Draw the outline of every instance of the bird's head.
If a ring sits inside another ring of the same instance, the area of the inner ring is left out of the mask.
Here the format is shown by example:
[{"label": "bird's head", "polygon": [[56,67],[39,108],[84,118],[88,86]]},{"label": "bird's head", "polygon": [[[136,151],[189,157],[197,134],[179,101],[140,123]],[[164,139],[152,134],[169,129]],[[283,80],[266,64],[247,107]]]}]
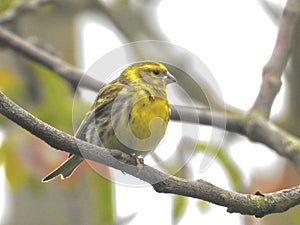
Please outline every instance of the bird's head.
[{"label": "bird's head", "polygon": [[165,66],[159,63],[150,61],[143,61],[145,62],[141,62],[133,64],[124,70],[121,75],[120,78],[125,80],[129,82],[131,84],[142,82],[153,86],[160,87],[164,87],[168,84],[171,83],[176,82],[176,79],[170,74]]}]

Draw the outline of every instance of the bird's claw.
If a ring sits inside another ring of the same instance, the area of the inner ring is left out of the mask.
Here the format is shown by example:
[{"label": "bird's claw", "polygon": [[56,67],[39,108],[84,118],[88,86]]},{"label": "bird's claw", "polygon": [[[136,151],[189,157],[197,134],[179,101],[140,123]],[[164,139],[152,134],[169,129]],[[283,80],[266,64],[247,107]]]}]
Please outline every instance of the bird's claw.
[{"label": "bird's claw", "polygon": [[140,155],[136,155],[138,154],[134,153],[133,152],[132,157],[134,157],[136,161],[136,165],[138,168],[138,175],[145,164],[144,163],[144,158]]}]

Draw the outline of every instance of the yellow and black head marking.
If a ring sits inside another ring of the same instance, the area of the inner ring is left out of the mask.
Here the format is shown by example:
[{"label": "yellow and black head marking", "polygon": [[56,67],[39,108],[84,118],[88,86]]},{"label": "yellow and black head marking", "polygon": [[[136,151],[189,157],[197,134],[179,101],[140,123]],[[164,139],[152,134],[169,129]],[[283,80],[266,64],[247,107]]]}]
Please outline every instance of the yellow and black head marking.
[{"label": "yellow and black head marking", "polygon": [[165,66],[157,62],[143,61],[145,62],[141,62],[133,64],[124,70],[119,78],[123,80],[123,84],[125,79],[128,83],[133,84],[142,82],[150,85],[154,85],[158,87],[163,87],[167,85],[165,84],[176,82],[175,78],[170,74]]}]

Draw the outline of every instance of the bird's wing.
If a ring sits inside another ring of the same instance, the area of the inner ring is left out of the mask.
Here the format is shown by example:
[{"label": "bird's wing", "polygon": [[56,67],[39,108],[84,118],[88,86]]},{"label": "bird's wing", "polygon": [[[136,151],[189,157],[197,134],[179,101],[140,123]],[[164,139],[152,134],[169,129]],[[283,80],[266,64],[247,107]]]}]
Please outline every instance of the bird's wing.
[{"label": "bird's wing", "polygon": [[95,100],[93,105],[90,110],[86,115],[76,132],[75,137],[86,141],[86,135],[87,129],[91,122],[93,122],[96,115],[101,114],[102,109],[107,105],[115,100],[120,92],[125,86],[124,84],[118,83],[111,83],[101,88],[101,89],[96,99]]},{"label": "bird's wing", "polygon": [[[105,86],[100,90],[98,95],[91,109],[86,115],[84,119],[79,127],[76,132],[75,137],[80,139],[86,141],[86,133],[88,128],[94,121],[95,116],[99,113],[101,114],[103,108],[108,104],[114,101],[114,100],[118,95],[119,93],[125,86],[119,83],[115,82],[109,84]],[[68,159],[56,169],[44,178],[42,182],[47,182],[59,175],[61,175],[63,179],[69,177],[77,167],[83,160],[83,158],[77,155],[69,154]]]}]

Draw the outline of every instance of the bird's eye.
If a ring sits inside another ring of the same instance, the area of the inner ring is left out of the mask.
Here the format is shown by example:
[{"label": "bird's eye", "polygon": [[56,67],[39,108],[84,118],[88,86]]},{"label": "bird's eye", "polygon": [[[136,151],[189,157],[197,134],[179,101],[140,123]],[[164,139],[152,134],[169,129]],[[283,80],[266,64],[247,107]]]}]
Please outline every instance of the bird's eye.
[{"label": "bird's eye", "polygon": [[153,70],[153,72],[156,76],[157,75],[159,74],[159,70]]}]

